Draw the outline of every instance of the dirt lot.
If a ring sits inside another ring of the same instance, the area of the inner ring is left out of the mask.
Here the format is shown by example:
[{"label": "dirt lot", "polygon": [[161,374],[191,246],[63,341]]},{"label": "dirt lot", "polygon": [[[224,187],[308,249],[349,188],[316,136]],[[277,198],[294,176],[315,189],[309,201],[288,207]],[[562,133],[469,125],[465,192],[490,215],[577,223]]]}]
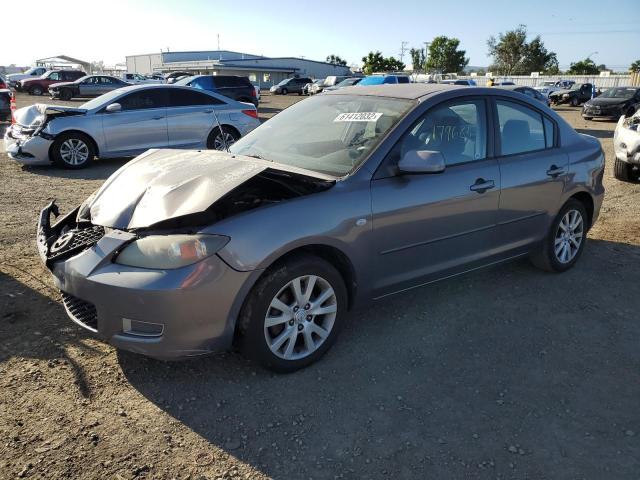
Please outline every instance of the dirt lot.
[{"label": "dirt lot", "polygon": [[[292,375],[272,375],[232,353],[179,363],[163,363],[119,351],[98,342],[67,319],[54,288],[34,249],[34,227],[38,210],[54,196],[64,210],[76,206],[125,161],[102,161],[86,170],[72,172],[51,168],[23,168],[0,153],[0,434],[0,478],[164,479],[271,478],[284,479],[335,478],[638,479],[640,470],[640,184],[624,184],[611,178],[613,122],[584,122],[576,109],[565,107],[561,112],[579,131],[600,137],[607,156],[606,196],[599,221],[576,268],[563,275],[543,274],[523,260],[399,295],[352,314],[337,344],[319,364]],[[264,118],[300,97],[265,97],[261,110]],[[19,95],[19,107],[35,99]]]}]

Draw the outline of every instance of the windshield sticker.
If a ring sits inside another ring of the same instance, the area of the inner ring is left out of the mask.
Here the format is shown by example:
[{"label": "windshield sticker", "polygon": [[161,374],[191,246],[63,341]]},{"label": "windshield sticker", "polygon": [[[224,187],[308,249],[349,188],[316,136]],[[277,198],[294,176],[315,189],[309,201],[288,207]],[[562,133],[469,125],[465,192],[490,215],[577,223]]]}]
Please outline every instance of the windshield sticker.
[{"label": "windshield sticker", "polygon": [[355,112],[353,113],[343,113],[338,115],[334,120],[334,122],[374,122],[378,120],[384,114],[377,112]]}]

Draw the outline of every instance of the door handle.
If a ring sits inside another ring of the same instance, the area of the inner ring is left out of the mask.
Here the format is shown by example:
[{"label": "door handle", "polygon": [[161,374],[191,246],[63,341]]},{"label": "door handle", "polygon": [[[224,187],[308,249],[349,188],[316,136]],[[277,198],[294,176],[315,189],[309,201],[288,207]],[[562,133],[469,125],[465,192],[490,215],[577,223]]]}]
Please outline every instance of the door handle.
[{"label": "door handle", "polygon": [[209,114],[213,113],[213,110],[205,110],[204,112],[205,114]]},{"label": "door handle", "polygon": [[552,165],[546,172],[547,175],[553,178],[555,178],[563,174],[567,171],[563,168],[555,166],[557,165]]},{"label": "door handle", "polygon": [[474,184],[470,186],[470,190],[479,193],[483,193],[490,189],[491,189],[495,188],[495,184],[493,180],[485,180],[481,178],[478,178]]},{"label": "door handle", "polygon": [[165,118],[164,116],[160,116],[156,117],[152,117],[152,120],[159,120]]}]

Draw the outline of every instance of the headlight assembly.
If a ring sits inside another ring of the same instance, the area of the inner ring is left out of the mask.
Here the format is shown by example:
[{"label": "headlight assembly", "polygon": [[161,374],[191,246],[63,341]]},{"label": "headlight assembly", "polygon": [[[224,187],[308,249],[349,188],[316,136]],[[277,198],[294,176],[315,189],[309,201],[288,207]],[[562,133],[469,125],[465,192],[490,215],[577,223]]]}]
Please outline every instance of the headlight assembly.
[{"label": "headlight assembly", "polygon": [[194,235],[178,234],[176,235],[152,235],[139,239],[128,245],[121,251],[115,259],[115,263],[136,267],[155,269],[174,269],[190,265],[213,255],[226,245],[229,241],[229,237],[214,235]]}]

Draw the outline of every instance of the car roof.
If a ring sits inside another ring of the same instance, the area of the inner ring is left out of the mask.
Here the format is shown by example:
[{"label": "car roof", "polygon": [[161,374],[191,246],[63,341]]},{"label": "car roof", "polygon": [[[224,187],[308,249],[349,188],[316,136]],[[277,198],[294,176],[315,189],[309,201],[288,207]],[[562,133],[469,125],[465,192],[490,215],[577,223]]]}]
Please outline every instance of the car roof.
[{"label": "car roof", "polygon": [[494,88],[498,88],[506,90],[510,90],[512,91],[517,89],[518,88],[533,88],[531,87],[520,85],[499,85],[494,87]]},{"label": "car roof", "polygon": [[389,84],[364,86],[358,85],[344,88],[326,93],[329,95],[341,95],[350,94],[374,96],[407,99],[417,99],[424,96],[444,91],[449,91],[453,89],[459,89],[470,90],[467,86],[444,84],[431,84],[409,83],[407,84]]}]

